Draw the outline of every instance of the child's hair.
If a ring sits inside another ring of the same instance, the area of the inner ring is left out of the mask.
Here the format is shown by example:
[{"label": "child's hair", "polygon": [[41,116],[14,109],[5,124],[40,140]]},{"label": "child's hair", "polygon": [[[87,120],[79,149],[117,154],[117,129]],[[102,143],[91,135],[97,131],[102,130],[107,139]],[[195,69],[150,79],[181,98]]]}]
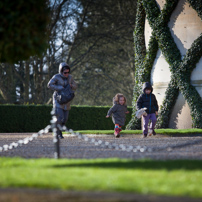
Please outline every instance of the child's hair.
[{"label": "child's hair", "polygon": [[113,103],[117,103],[118,105],[119,102],[119,100],[122,96],[124,99],[125,103],[123,104],[126,104],[126,98],[123,94],[119,93],[117,93],[113,99]]}]

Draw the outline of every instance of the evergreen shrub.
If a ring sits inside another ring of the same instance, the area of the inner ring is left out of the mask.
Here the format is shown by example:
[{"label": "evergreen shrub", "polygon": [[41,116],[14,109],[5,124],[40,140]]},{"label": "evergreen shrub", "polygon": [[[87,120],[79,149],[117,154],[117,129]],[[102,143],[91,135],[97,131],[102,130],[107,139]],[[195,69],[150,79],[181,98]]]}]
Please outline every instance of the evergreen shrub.
[{"label": "evergreen shrub", "polygon": [[[175,9],[179,1],[180,0],[166,0],[162,12],[159,8],[155,0],[138,0],[137,4],[136,25],[134,32],[135,66],[136,67],[135,74],[135,84],[133,96],[133,111],[132,118],[126,128],[132,130],[141,128],[141,121],[135,117],[136,107],[136,102],[139,96],[142,92],[142,83],[150,81],[151,71],[158,49],[160,49],[166,60],[168,62],[171,74],[171,79],[165,93],[165,96],[162,104],[160,108],[156,126],[158,128],[168,128],[171,114],[176,102],[176,101],[180,91],[188,104],[191,112],[192,120],[192,128],[202,128],[202,100],[199,93],[197,92],[196,88],[191,85],[190,77],[193,70],[201,58],[202,54],[202,34],[192,43],[191,47],[187,50],[186,54],[183,58],[172,36],[168,25],[171,15]],[[146,49],[144,35],[145,21],[146,17],[152,29],[152,33],[149,42],[148,49]],[[198,16],[202,19],[202,10],[201,1],[187,0],[191,7],[197,12]]]},{"label": "evergreen shrub", "polygon": [[[9,133],[18,132],[37,132],[45,127],[50,124],[52,107],[51,105],[0,105],[0,114],[1,118],[0,125],[0,133],[11,132]],[[113,130],[114,126],[113,122],[112,122],[111,118],[106,119],[107,112],[110,107],[108,106],[72,106],[69,115],[69,119],[67,122],[66,126],[74,130]],[[128,107],[130,114],[126,115],[126,125],[131,118],[132,107]]]}]

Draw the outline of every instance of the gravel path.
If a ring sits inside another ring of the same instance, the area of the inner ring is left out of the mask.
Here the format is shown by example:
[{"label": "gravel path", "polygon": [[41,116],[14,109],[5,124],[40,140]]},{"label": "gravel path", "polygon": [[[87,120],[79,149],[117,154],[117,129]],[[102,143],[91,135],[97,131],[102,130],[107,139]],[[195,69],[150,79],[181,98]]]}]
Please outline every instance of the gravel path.
[{"label": "gravel path", "polygon": [[[138,153],[122,151],[106,148],[101,147],[85,141],[74,136],[68,135],[64,135],[64,139],[60,140],[60,158],[83,158],[87,159],[96,158],[111,158],[115,157],[120,158],[127,158],[134,159],[149,158],[158,160],[177,159],[202,159],[202,136],[200,135],[192,137],[188,136],[184,137],[171,137],[163,135],[158,135],[150,137],[143,138],[139,135],[123,135],[119,138],[116,138],[112,135],[104,135],[88,136],[99,140],[106,141],[112,143],[135,146],[145,146],[151,148],[158,148],[170,146],[174,146],[189,142],[198,141],[200,142],[198,144],[190,145],[185,147],[173,149],[172,151],[167,151],[166,149],[162,151],[144,152]],[[16,156],[26,158],[54,158],[54,146],[51,132],[40,137],[26,145],[4,152],[0,153],[0,156],[7,156],[11,157]],[[0,146],[14,142],[15,142],[26,137],[29,137],[33,134],[29,133],[20,134],[18,133],[14,134],[2,133],[0,135]]]},{"label": "gravel path", "polygon": [[[117,139],[112,135],[104,135],[88,136],[100,140],[112,143],[136,146],[144,146],[156,148],[168,146],[174,146],[193,141],[198,142],[198,144],[190,145],[185,147],[173,149],[172,151],[165,150],[153,152],[146,152],[138,153],[122,151],[111,149],[102,148],[91,143],[70,135],[64,135],[65,138],[60,141],[60,154],[61,158],[83,158],[87,159],[96,158],[111,158],[115,157],[120,158],[127,158],[134,159],[149,158],[158,160],[177,159],[202,159],[202,135],[181,137],[173,137],[156,134],[158,135],[142,139],[140,135],[122,135],[122,138]],[[12,201],[31,202],[37,201],[58,202],[62,201],[77,202],[118,202],[171,202],[200,202],[202,199],[196,199],[185,197],[170,197],[162,196],[140,195],[132,193],[125,194],[121,193],[88,192],[75,192],[51,190],[23,189],[0,189],[0,201],[3,202]],[[10,157],[35,158],[54,158],[54,150],[53,137],[51,132],[40,137],[26,145],[4,152],[0,152],[0,156]],[[0,146],[14,142],[31,136],[33,133],[11,133],[13,134],[5,133],[0,133]]]}]

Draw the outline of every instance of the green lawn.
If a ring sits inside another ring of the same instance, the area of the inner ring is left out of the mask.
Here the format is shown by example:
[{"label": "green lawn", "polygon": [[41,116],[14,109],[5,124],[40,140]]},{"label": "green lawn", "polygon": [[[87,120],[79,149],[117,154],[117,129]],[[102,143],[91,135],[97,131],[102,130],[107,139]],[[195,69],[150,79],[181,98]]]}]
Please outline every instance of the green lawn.
[{"label": "green lawn", "polygon": [[173,196],[181,196],[198,197],[202,198],[201,184],[202,180],[202,161],[196,160],[172,160],[166,161],[142,160],[112,159],[79,160],[73,159],[32,159],[10,158],[0,157],[0,188],[11,187],[27,187],[42,188],[83,191],[129,192],[144,194],[164,195]]},{"label": "green lawn", "polygon": [[[184,134],[182,135],[188,134],[186,135],[195,134],[202,134],[202,129],[192,128],[190,129],[157,129],[155,130],[157,134],[164,134],[168,135],[179,134]],[[81,131],[76,131],[74,132],[78,132],[82,134],[113,134],[114,132],[114,130],[79,130]],[[142,130],[122,130],[121,133],[124,134],[142,134]]]}]

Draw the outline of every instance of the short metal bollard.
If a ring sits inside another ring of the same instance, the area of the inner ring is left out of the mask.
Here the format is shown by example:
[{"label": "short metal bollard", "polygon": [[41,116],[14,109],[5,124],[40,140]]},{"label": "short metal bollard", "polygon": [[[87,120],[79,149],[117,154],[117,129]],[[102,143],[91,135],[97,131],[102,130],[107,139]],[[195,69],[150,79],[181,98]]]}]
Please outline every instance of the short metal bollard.
[{"label": "short metal bollard", "polygon": [[57,127],[57,117],[55,115],[55,110],[53,107],[53,110],[51,112],[52,118],[51,122],[51,126],[53,134],[53,141],[55,149],[54,153],[54,157],[55,159],[59,159],[60,157],[60,142],[57,131],[59,130]]}]

